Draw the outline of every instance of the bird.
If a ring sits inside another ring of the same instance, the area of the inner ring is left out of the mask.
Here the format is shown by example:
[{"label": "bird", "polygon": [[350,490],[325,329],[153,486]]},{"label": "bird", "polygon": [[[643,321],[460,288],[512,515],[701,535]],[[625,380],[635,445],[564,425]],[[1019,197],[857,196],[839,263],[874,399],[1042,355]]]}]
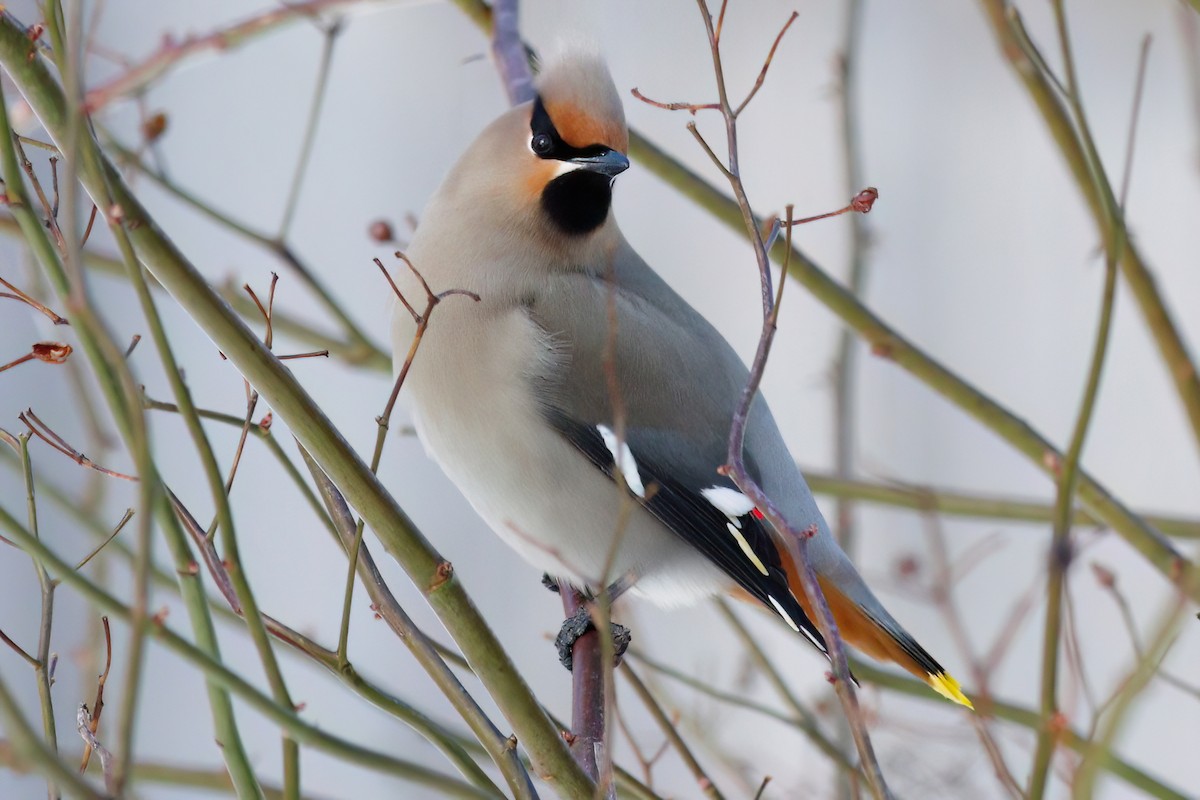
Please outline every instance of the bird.
[{"label": "bird", "polygon": [[[427,204],[406,254],[414,269],[399,283],[401,293],[452,289],[475,294],[479,302],[441,302],[430,315],[402,387],[422,446],[495,533],[535,568],[586,592],[628,592],[670,609],[722,593],[751,598],[830,657],[783,537],[719,468],[725,463],[731,422],[749,371],[727,340],[642,259],[622,234],[611,209],[616,178],[630,166],[628,132],[620,96],[601,55],[577,46],[548,59],[535,83],[536,97],[501,114],[468,147]],[[748,471],[796,530],[814,526],[807,554],[843,640],[866,655],[902,667],[957,704],[972,707],[959,684],[884,607],[837,544],[761,395],[755,398],[746,424],[744,456]],[[391,319],[397,370],[405,360],[420,318],[399,307]]]}]

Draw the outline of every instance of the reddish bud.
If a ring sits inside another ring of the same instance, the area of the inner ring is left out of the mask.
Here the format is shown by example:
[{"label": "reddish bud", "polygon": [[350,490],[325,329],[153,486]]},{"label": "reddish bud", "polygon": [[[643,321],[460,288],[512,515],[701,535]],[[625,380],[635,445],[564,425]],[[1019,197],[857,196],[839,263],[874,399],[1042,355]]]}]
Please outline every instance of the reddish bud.
[{"label": "reddish bud", "polygon": [[437,566],[435,572],[435,577],[429,588],[430,592],[437,590],[452,577],[454,571],[453,566],[449,561],[442,561]]},{"label": "reddish bud", "polygon": [[857,194],[851,201],[851,208],[856,212],[865,214],[871,212],[874,202],[879,198],[879,193],[877,189],[873,187],[868,187]]},{"label": "reddish bud", "polygon": [[384,243],[394,241],[394,232],[390,223],[384,220],[376,220],[369,225],[368,233],[372,240],[380,243]]},{"label": "reddish bud", "polygon": [[72,352],[72,348],[69,344],[54,342],[41,342],[33,344],[32,353],[34,357],[46,363],[61,364],[65,362]]},{"label": "reddish bud", "polygon": [[914,577],[920,573],[921,569],[921,565],[919,559],[915,556],[910,554],[902,557],[896,561],[895,570],[898,576],[905,579],[909,579]]},{"label": "reddish bud", "polygon": [[164,112],[157,112],[149,117],[142,125],[142,133],[147,143],[153,142],[162,136],[167,128],[168,118]]},{"label": "reddish bud", "polygon": [[1097,581],[1102,587],[1109,589],[1115,588],[1116,584],[1116,576],[1112,571],[1098,563],[1092,562],[1091,567]]}]

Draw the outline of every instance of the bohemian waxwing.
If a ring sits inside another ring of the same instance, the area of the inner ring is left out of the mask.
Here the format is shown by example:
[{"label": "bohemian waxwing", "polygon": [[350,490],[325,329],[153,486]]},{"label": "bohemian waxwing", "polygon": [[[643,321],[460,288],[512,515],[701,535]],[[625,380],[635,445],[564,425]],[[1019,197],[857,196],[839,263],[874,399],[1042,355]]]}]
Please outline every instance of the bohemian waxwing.
[{"label": "bohemian waxwing", "polygon": [[[504,113],[484,130],[455,165],[423,214],[407,255],[434,290],[469,289],[481,300],[439,304],[406,379],[418,434],[426,449],[499,536],[538,569],[585,589],[618,579],[634,593],[666,606],[686,604],[722,591],[742,589],[825,652],[823,637],[814,625],[789,552],[750,501],[716,470],[725,463],[728,428],[749,372],[725,339],[646,264],[625,240],[610,212],[613,179],[627,168],[628,137],[621,101],[605,65],[596,55],[574,53],[547,65],[537,83],[537,98]],[[958,684],[882,606],[838,546],[788,451],[764,400],[753,404],[744,443],[747,468],[795,527],[817,526],[807,551],[844,640],[870,656],[897,663],[951,700],[970,706]],[[409,349],[416,323],[403,308],[392,319],[397,367]],[[422,296],[415,277],[407,276],[401,291]],[[613,480],[618,473],[632,502],[622,502]]]}]

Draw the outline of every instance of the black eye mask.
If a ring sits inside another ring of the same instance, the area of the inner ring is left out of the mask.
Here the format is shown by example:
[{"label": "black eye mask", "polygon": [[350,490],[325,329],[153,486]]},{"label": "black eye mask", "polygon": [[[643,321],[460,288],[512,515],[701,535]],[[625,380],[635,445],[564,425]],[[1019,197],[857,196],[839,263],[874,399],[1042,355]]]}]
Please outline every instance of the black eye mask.
[{"label": "black eye mask", "polygon": [[540,158],[566,161],[574,159],[595,157],[603,154],[610,148],[597,144],[581,148],[574,147],[568,144],[561,138],[544,106],[541,96],[535,98],[530,126],[531,132],[530,148]]}]

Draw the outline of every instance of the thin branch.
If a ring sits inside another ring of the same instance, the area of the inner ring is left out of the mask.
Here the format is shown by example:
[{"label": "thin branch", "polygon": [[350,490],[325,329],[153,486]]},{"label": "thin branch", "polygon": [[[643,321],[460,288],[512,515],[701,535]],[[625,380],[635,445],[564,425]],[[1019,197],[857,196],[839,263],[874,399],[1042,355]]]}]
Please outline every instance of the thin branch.
[{"label": "thin branch", "polygon": [[106,789],[110,794],[117,795],[119,791],[114,772],[115,760],[112,753],[100,743],[96,735],[96,728],[99,720],[90,714],[86,704],[81,704],[78,709],[76,718],[77,724],[76,729],[85,744],[85,752],[89,754],[94,751],[98,756],[101,763],[103,778]]},{"label": "thin branch", "polygon": [[[779,302],[772,292],[768,251],[742,183],[738,163],[737,115],[728,100],[717,34],[705,0],[697,0],[708,37],[728,147],[726,168],[728,181],[737,201],[757,261],[763,305],[763,327],[748,379],[731,422],[726,465],[721,469],[762,512],[787,548],[816,622],[825,639],[836,678],[834,684],[871,787],[876,797],[881,799],[890,796],[857,703],[840,635],[807,556],[808,539],[813,533],[793,528],[748,473],[744,462],[743,443],[750,407],[756,397],[774,336]],[[786,253],[791,253],[792,215],[788,208]],[[788,263],[785,259],[779,297],[786,279]],[[694,125],[688,126],[698,138]],[[868,202],[862,210],[870,210]]]},{"label": "thin branch", "polygon": [[11,293],[0,293],[0,297],[12,299],[26,304],[43,314],[55,325],[70,325],[69,321],[55,312],[45,305],[31,297],[0,276],[0,284],[7,288]]},{"label": "thin branch", "polygon": [[138,477],[122,473],[100,466],[76,450],[39,419],[32,409],[28,409],[17,416],[19,420],[23,422],[31,433],[36,436],[55,450],[71,459],[81,466],[91,469],[108,476],[132,482],[138,482]]},{"label": "thin branch", "polygon": [[[103,628],[105,647],[105,659],[103,671],[98,677],[96,693],[88,726],[91,734],[95,735],[98,731],[102,712],[105,706],[103,697],[112,662],[112,645],[111,632],[108,617],[104,615],[101,619]],[[78,771],[82,774],[87,770],[92,752],[94,748],[90,744],[85,747],[80,766]]]},{"label": "thin branch", "polygon": [[28,664],[35,669],[39,666],[39,661],[35,657],[31,655],[0,629],[0,640],[7,645]]},{"label": "thin branch", "polygon": [[280,225],[275,239],[284,242],[291,227],[298,204],[303,183],[307,173],[316,137],[316,132],[326,94],[334,50],[338,36],[344,28],[340,19],[322,27],[323,40],[317,78],[296,167],[293,173]]},{"label": "thin branch", "polygon": [[[123,516],[111,533],[83,558],[76,564],[75,569],[77,570],[81,569],[85,566],[111,542],[124,528],[130,520],[134,517],[135,513],[134,509],[130,508],[125,511]],[[100,711],[97,707],[96,711],[97,717]]]},{"label": "thin branch", "polygon": [[[1051,504],[1029,498],[961,492],[939,487],[929,487],[887,479],[880,481],[845,478],[813,468],[801,468],[807,482],[815,494],[950,516],[1034,523],[1049,523],[1053,521],[1055,507]],[[1152,526],[1167,535],[1191,540],[1200,538],[1200,520],[1142,512],[1138,512],[1139,516]],[[1103,526],[1103,521],[1085,507],[1077,506],[1073,513],[1077,526]]]},{"label": "thin branch", "polygon": [[[361,541],[354,517],[342,494],[303,445],[296,442],[334,522],[336,533],[345,552],[349,556],[355,543],[360,547],[357,556],[358,573],[372,601],[372,607],[405,645],[465,722],[504,775],[511,789],[518,798],[536,798],[537,794],[523,765],[517,756],[512,741],[503,736],[449,668],[444,659],[446,655],[424,633],[399,604],[377,567],[365,542]],[[448,581],[453,570],[447,561],[439,572],[442,582]],[[341,658],[334,655],[339,670],[343,669]]]},{"label": "thin branch", "polygon": [[36,764],[39,770],[57,785],[69,791],[73,797],[82,800],[111,800],[96,791],[80,777],[67,768],[45,742],[40,739],[22,715],[19,702],[4,680],[0,676],[0,721],[3,725],[5,734],[19,755],[29,763]]},{"label": "thin branch", "polygon": [[667,715],[653,695],[627,662],[621,666],[621,673],[639,697],[666,738],[679,755],[703,794],[712,800],[720,800],[724,797],[692,753],[678,732],[677,727]]},{"label": "thin branch", "polygon": [[148,58],[105,83],[88,91],[86,97],[87,111],[95,112],[120,97],[133,96],[144,92],[147,87],[187,58],[206,51],[226,52],[251,40],[295,21],[314,18],[321,13],[343,6],[362,2],[362,0],[307,0],[307,2],[294,2],[262,13],[230,26],[202,35],[189,36],[180,42],[168,36],[158,50]]},{"label": "thin branch", "polygon": [[[777,49],[784,36],[793,23],[800,15],[794,10],[780,30],[772,44],[767,56],[753,86],[743,101],[733,112],[734,118],[738,117],[756,95],[763,85],[768,71],[773,61]],[[719,41],[719,31],[714,36]],[[724,13],[724,3],[722,9],[722,18]]]},{"label": "thin branch", "polygon": [[[1124,222],[1117,209],[1118,201],[1095,153],[1095,147],[1078,135],[1069,110],[1062,100],[1048,73],[1041,68],[1046,60],[1039,55],[1031,58],[1030,51],[1037,51],[1026,31],[1020,14],[1008,0],[980,0],[985,15],[1002,53],[1029,94],[1063,157],[1098,229],[1106,239],[1113,235],[1112,227],[1117,224],[1124,230]],[[1194,439],[1200,446],[1200,371],[1149,266],[1134,242],[1127,242],[1119,262],[1122,274],[1140,310],[1182,404]]]},{"label": "thin branch", "polygon": [[[50,654],[56,584],[49,576],[45,563],[36,553],[27,551],[33,561],[40,590],[39,635],[36,655],[35,673],[44,734],[48,748],[56,757],[59,752],[52,694],[54,663],[57,657]],[[40,539],[40,535],[35,484],[28,445],[29,435],[18,436],[19,453],[22,465],[29,530],[34,539]],[[53,782],[48,782],[48,798],[55,800],[60,796],[60,788]]]},{"label": "thin branch", "polygon": [[[1083,449],[1097,399],[1108,346],[1115,303],[1118,268],[1125,245],[1124,206],[1118,206],[1117,213],[1120,219],[1107,227],[1111,234],[1105,241],[1105,277],[1097,330],[1083,396],[1070,442],[1061,469],[1054,527],[1049,556],[1046,621],[1044,627],[1041,690],[1042,727],[1039,733],[1031,772],[1029,795],[1032,800],[1040,800],[1046,791],[1049,768],[1054,753],[1056,733],[1063,726],[1055,721],[1060,715],[1057,696],[1062,604],[1066,574],[1072,559],[1071,516]],[[1070,100],[1081,137],[1090,142],[1089,126],[1079,97],[1079,90],[1062,0],[1055,0],[1053,7],[1057,23]],[[1143,46],[1137,76],[1126,158],[1125,187],[1130,173],[1138,112],[1144,87],[1148,50],[1148,39]],[[1098,159],[1094,166],[1099,171]]]},{"label": "thin branch", "polygon": [[[426,296],[426,304],[423,312],[419,315],[400,290],[387,269],[378,258],[373,259],[387,281],[395,296],[408,312],[417,326],[404,361],[397,374],[383,412],[376,418],[377,435],[370,465],[371,474],[377,474],[380,464],[392,413],[397,402],[402,388],[428,326],[434,310],[444,298],[455,295],[462,295],[479,302],[479,295],[465,290],[453,289],[435,294],[422,275],[404,253],[397,251],[394,255],[403,262],[422,287]],[[343,607],[337,652],[340,660],[344,662],[348,660],[347,651],[355,572],[358,568],[358,560],[365,528],[365,520],[359,517],[353,542],[349,549],[349,559],[343,599]]]},{"label": "thin branch", "polygon": [[[280,705],[213,656],[152,617],[137,620],[134,610],[78,572],[37,539],[0,505],[0,526],[7,528],[22,546],[44,560],[49,570],[64,584],[75,590],[89,603],[130,624],[141,626],[169,651],[202,670],[211,684],[244,700],[248,706],[282,728],[298,742],[330,754],[342,760],[428,786],[448,797],[495,799],[495,795],[433,770],[428,767],[355,744],[302,720],[294,708]],[[5,713],[3,681],[0,681],[0,716]],[[222,739],[222,745],[227,748],[230,744]],[[73,779],[79,777],[66,770]]]}]

